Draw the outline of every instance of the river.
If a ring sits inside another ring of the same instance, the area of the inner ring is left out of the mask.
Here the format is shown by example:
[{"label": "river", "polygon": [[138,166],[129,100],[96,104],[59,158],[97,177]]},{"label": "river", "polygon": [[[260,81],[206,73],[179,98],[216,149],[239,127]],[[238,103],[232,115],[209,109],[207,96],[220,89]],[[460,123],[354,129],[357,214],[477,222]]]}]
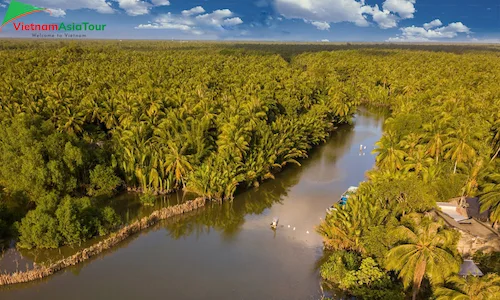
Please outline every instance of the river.
[{"label": "river", "polygon": [[[323,254],[321,237],[315,232],[315,228],[325,216],[325,209],[338,199],[347,188],[365,180],[365,172],[373,167],[375,158],[371,153],[375,143],[381,137],[384,118],[382,113],[360,109],[353,124],[339,127],[332,135],[328,142],[312,151],[309,158],[301,162],[302,166],[290,166],[270,180],[253,189],[239,193],[232,203],[209,205],[202,210],[168,220],[129,239],[114,249],[106,252],[80,265],[73,267],[40,281],[0,288],[0,299],[73,299],[152,299],[163,298],[180,300],[193,299],[319,299],[321,295],[317,265]],[[279,226],[275,232],[268,226],[275,216],[279,219]],[[367,148],[360,152],[360,144]],[[172,202],[176,202],[183,201],[176,198]]]}]

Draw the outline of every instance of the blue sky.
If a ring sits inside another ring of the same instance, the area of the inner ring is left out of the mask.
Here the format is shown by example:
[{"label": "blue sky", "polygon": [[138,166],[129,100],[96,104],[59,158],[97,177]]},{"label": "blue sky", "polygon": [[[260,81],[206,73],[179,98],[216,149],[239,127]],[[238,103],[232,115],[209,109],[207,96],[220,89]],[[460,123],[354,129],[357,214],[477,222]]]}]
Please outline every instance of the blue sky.
[{"label": "blue sky", "polygon": [[[90,22],[107,25],[105,32],[89,32],[87,37],[102,38],[133,39],[229,40],[271,40],[294,41],[390,41],[423,42],[433,41],[448,42],[500,42],[500,0],[225,0],[69,0],[25,0],[21,2],[51,9],[52,15],[45,13],[37,13],[18,20],[27,23]],[[28,32],[16,32],[10,23],[0,33],[0,37],[26,37],[32,34]],[[9,4],[7,0],[0,0],[0,19],[4,16]]]}]

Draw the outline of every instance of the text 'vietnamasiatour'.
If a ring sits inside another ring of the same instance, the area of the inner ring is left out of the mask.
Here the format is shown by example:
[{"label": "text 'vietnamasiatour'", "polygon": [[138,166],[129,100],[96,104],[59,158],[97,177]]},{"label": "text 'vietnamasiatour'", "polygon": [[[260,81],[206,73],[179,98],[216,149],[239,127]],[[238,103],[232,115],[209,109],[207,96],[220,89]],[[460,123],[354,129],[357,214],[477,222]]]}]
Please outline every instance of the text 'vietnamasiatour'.
[{"label": "text 'vietnamasiatour'", "polygon": [[92,24],[88,22],[76,23],[71,23],[69,24],[62,22],[58,24],[54,23],[55,24],[36,24],[34,23],[26,24],[23,22],[15,22],[13,24],[15,31],[83,31],[101,31],[105,30],[106,24]]}]

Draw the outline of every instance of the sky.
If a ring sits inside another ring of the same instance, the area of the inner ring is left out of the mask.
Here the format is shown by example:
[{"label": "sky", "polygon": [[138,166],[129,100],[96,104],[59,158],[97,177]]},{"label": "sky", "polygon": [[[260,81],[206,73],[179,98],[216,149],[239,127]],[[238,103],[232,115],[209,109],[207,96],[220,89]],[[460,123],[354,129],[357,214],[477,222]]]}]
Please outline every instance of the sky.
[{"label": "sky", "polygon": [[[107,24],[103,32],[86,32],[87,37],[94,38],[125,39],[226,40],[352,42],[485,42],[500,43],[500,0],[224,0],[30,0],[21,0],[22,2],[49,9],[51,13],[37,13],[23,17],[15,22],[43,24],[48,23],[74,23],[87,22],[97,24]],[[30,37],[33,32],[16,31],[13,24],[7,24],[0,33],[0,37]],[[0,20],[5,15],[9,0],[0,0]]]}]

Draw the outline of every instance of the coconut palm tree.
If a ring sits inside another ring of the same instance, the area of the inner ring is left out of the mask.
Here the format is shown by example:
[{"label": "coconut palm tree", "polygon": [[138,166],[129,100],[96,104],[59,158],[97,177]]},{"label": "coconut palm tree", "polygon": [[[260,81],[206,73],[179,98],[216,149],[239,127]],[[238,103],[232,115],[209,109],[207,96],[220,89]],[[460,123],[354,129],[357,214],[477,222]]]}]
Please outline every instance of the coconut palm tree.
[{"label": "coconut palm tree", "polygon": [[437,300],[491,300],[500,299],[500,277],[496,274],[488,274],[484,277],[466,276],[468,277],[454,276],[448,279],[446,285],[437,288],[435,294]]},{"label": "coconut palm tree", "polygon": [[461,124],[458,129],[450,129],[449,132],[450,137],[447,142],[443,147],[446,152],[445,157],[446,159],[450,159],[455,162],[454,167],[453,173],[455,174],[457,169],[458,164],[472,160],[477,156],[477,153],[473,146],[473,138],[474,134],[470,132],[469,126],[468,128],[466,124]]},{"label": "coconut palm tree", "polygon": [[193,168],[189,161],[188,157],[184,155],[186,148],[184,147],[179,149],[177,145],[169,141],[167,152],[165,156],[165,161],[163,166],[167,174],[171,172],[174,174],[175,181],[177,185],[181,185],[185,188],[185,177],[187,173],[193,169]]},{"label": "coconut palm tree", "polygon": [[490,220],[495,223],[500,222],[500,174],[494,174],[487,178],[491,181],[484,184],[482,188],[482,192],[480,195],[481,211],[483,212],[490,209]]},{"label": "coconut palm tree", "polygon": [[409,154],[404,163],[403,169],[407,172],[414,172],[416,175],[427,174],[429,173],[429,168],[433,165],[434,161],[433,159],[429,157],[423,145],[417,145],[412,153],[413,154]]},{"label": "coconut palm tree", "polygon": [[418,214],[410,214],[403,223],[409,223],[406,225],[402,225],[395,230],[394,234],[400,242],[386,254],[386,269],[397,271],[406,288],[412,285],[412,298],[415,300],[420,289],[423,278],[429,279],[433,285],[441,282],[449,275],[459,271],[459,262],[450,251],[449,247],[452,243],[453,236],[451,231],[444,228],[442,224],[434,221],[429,217],[423,217]]},{"label": "coconut palm tree", "polygon": [[430,155],[435,158],[436,165],[437,163],[438,165],[440,156],[442,154],[445,142],[448,135],[445,131],[445,125],[450,118],[447,114],[442,118],[434,119],[432,123],[422,125],[425,131],[428,138],[427,147]]},{"label": "coconut palm tree", "polygon": [[325,247],[334,250],[348,250],[355,251],[366,254],[366,250],[361,240],[364,232],[369,229],[386,223],[390,216],[389,211],[382,208],[379,204],[374,202],[364,195],[350,197],[346,205],[337,207],[336,210],[332,210],[327,216],[325,220],[318,226],[317,230],[324,238]]},{"label": "coconut palm tree", "polygon": [[493,148],[494,154],[490,162],[494,161],[498,156],[500,153],[500,113],[497,113],[496,118],[496,119],[493,124],[491,131],[492,131],[491,144]]},{"label": "coconut palm tree", "polygon": [[375,144],[377,148],[374,149],[372,153],[377,154],[376,160],[377,162],[377,166],[382,169],[387,169],[391,171],[395,171],[399,170],[403,167],[403,163],[404,159],[407,154],[400,147],[397,140],[397,136],[395,132],[389,130],[385,132],[380,141]]},{"label": "coconut palm tree", "polygon": [[408,156],[412,156],[414,150],[418,150],[416,149],[420,144],[421,140],[423,136],[419,133],[415,132],[412,132],[406,136],[400,141],[400,145],[408,154]]}]

